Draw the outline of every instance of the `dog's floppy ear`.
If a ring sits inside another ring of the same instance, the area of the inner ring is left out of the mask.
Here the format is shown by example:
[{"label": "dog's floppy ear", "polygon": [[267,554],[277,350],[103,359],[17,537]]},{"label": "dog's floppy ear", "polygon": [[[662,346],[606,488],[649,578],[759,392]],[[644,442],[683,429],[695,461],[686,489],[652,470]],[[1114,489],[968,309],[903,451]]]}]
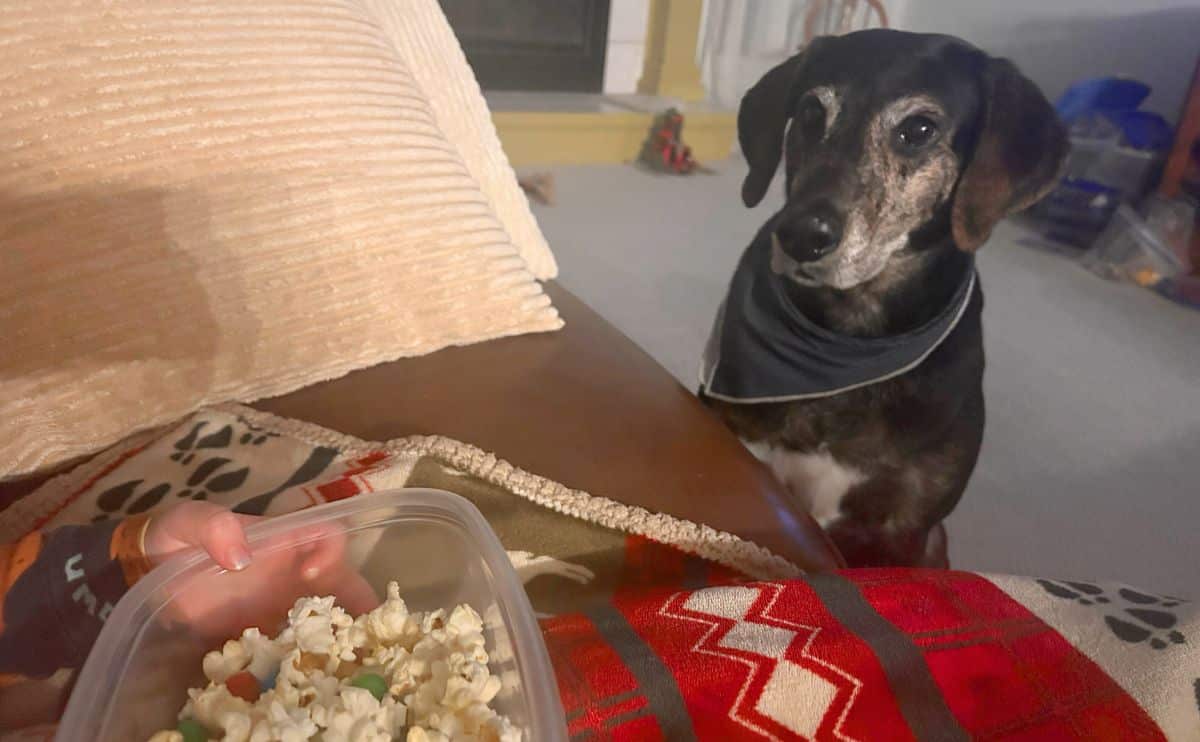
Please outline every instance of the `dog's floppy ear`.
[{"label": "dog's floppy ear", "polygon": [[753,207],[761,201],[773,177],[782,156],[783,139],[793,100],[792,87],[804,53],[799,53],[767,72],[743,97],[739,107],[737,125],[739,144],[749,165],[749,173],[742,185],[742,199],[746,206]]},{"label": "dog's floppy ear", "polygon": [[1024,76],[1010,60],[988,57],[981,71],[983,95],[982,127],[966,169],[957,186],[952,209],[952,230],[956,246],[965,251],[974,251],[986,241],[996,223],[1005,216],[1031,206],[1054,187],[1069,147],[1066,132],[1052,107],[1034,83]]}]

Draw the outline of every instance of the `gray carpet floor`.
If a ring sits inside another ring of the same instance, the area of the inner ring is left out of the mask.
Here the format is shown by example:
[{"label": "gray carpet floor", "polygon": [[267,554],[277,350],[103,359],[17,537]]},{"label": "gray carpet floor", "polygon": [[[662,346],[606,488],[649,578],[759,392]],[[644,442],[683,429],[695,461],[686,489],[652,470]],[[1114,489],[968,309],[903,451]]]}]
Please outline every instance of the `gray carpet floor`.
[{"label": "gray carpet floor", "polygon": [[[1068,578],[1114,580],[1200,599],[1200,313],[1175,305],[1147,291],[1103,281],[1064,258],[1022,244],[1025,235],[1018,226],[1004,224],[981,253],[979,263],[985,293],[987,427],[983,453],[968,490],[949,522],[952,563],[965,569]],[[558,203],[534,210],[560,262],[560,281],[637,342],[691,389],[695,387],[699,354],[736,259],[758,225],[778,206],[778,191],[755,210],[744,209],[737,195],[745,165],[735,160],[716,164],[717,174],[683,178],[650,174],[628,166],[554,167]]]}]

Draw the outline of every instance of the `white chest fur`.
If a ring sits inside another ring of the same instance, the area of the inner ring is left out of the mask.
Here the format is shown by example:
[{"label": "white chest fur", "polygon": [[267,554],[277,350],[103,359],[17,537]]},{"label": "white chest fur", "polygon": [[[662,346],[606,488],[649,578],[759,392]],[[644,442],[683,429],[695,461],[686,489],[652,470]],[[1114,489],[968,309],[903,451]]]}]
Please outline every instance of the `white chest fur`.
[{"label": "white chest fur", "polygon": [[821,526],[826,527],[839,516],[841,501],[850,489],[868,478],[861,471],[839,462],[825,448],[812,452],[800,452],[771,446],[761,442],[742,442],[760,460],[764,462],[796,498],[802,502]]}]

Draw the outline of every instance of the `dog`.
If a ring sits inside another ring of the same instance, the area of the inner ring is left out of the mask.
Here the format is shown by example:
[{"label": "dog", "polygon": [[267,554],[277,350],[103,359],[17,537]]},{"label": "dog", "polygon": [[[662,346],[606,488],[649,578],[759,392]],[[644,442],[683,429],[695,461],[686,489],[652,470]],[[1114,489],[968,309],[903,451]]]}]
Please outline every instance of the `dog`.
[{"label": "dog", "polygon": [[976,464],[984,429],[982,296],[972,257],[1001,218],[1034,204],[1056,184],[1068,149],[1066,132],[1041,91],[1008,60],[992,57],[956,37],[871,29],[837,37],[821,37],[769,72],[745,94],[738,111],[738,138],[749,167],[740,195],[748,208],[759,204],[783,158],[785,205],[768,219],[742,256],[704,354],[699,395],[814,515],[851,566],[945,564],[943,521],[959,501]]}]

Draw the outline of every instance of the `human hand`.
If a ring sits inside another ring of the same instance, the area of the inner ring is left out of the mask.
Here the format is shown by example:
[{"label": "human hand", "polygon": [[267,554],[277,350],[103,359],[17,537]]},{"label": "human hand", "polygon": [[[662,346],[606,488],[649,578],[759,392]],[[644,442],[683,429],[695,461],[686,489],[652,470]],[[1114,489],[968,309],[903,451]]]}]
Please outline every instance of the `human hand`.
[{"label": "human hand", "polygon": [[152,517],[145,534],[143,549],[152,562],[159,563],[176,552],[195,547],[203,548],[227,573],[200,575],[174,592],[166,616],[173,623],[184,623],[199,634],[210,637],[230,638],[249,626],[258,626],[266,633],[273,633],[297,597],[334,594],[340,604],[354,615],[372,609],[379,601],[367,582],[347,560],[347,535],[335,524],[306,527],[257,542],[252,555],[244,530],[263,518],[238,514],[211,503],[195,501],[181,503]]},{"label": "human hand", "polygon": [[244,529],[260,517],[236,514],[224,507],[211,503],[193,500],[181,503],[153,515],[147,527],[143,541],[145,555],[156,565],[175,553],[193,547],[201,547],[221,566],[228,570],[239,571],[250,565],[251,556]]}]

